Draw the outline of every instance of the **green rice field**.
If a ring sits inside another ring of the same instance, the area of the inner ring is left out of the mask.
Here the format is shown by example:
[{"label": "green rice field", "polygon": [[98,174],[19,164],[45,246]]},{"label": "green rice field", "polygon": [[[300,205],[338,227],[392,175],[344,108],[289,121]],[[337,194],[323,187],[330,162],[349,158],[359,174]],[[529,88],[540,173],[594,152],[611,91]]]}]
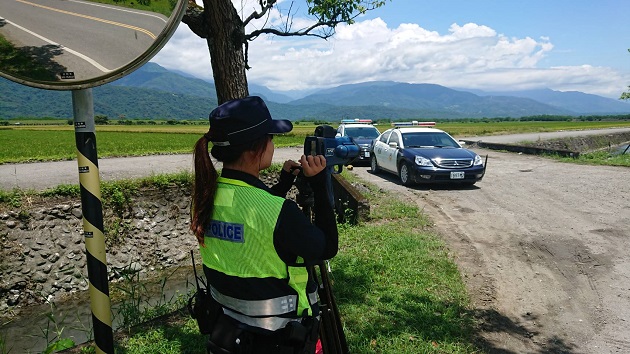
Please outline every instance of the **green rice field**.
[{"label": "green rice field", "polygon": [[[190,153],[195,143],[209,128],[205,125],[176,125],[161,124],[157,125],[100,125],[96,127],[98,157],[135,156],[158,154]],[[27,120],[0,127],[0,163],[9,163],[64,160],[76,159],[76,152],[73,126],[67,124],[63,125],[53,120]],[[479,122],[454,122],[438,123],[437,127],[448,132],[455,137],[463,137],[548,131],[595,129],[618,127],[630,127],[630,121],[560,121],[540,122],[502,121],[481,121]],[[276,147],[301,146],[305,137],[314,134],[315,124],[294,124],[294,129],[288,134],[277,136],[274,140]],[[376,125],[380,131],[386,130],[390,125]]]}]

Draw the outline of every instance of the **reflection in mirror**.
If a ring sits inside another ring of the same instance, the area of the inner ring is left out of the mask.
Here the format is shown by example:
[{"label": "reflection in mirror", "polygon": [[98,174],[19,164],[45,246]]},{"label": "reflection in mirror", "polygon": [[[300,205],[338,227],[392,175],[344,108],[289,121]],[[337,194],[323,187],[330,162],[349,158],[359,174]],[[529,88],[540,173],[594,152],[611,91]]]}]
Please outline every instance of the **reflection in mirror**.
[{"label": "reflection in mirror", "polygon": [[0,75],[31,86],[56,89],[84,88],[107,82],[119,77],[131,64],[140,62],[145,55],[147,61],[160,48],[178,25],[186,5],[185,0],[101,0],[97,1],[83,0],[3,0],[0,12]]}]

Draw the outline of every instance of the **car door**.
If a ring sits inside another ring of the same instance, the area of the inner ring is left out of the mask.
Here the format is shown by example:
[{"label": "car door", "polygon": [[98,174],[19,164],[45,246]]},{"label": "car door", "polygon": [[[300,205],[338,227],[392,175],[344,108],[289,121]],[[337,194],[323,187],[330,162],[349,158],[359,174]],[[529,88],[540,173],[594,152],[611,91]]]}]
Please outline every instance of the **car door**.
[{"label": "car door", "polygon": [[397,172],[397,168],[396,164],[398,149],[397,147],[391,147],[391,143],[396,143],[397,146],[400,146],[401,140],[399,136],[399,131],[393,130],[388,140],[387,145],[387,150],[384,155],[384,159],[383,164],[385,168],[391,171]]},{"label": "car door", "polygon": [[384,163],[386,153],[388,148],[387,141],[392,130],[388,130],[383,133],[374,143],[374,147],[373,151],[374,155],[378,162],[379,167],[384,168],[383,161]]}]

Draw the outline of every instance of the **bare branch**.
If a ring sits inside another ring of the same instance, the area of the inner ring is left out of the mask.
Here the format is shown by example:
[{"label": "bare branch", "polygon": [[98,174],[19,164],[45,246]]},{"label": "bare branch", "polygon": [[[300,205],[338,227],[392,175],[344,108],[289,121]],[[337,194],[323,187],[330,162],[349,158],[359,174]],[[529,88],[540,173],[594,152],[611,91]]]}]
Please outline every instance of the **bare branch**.
[{"label": "bare branch", "polygon": [[[341,23],[347,23],[352,24],[357,17],[363,14],[367,11],[375,9],[377,7],[367,7],[350,17],[340,19],[336,19],[341,16],[341,12],[331,14],[330,20],[324,21],[321,20],[306,28],[298,30],[291,31],[291,23],[289,23],[290,13],[293,3],[291,3],[291,6],[287,15],[287,19],[285,23],[284,29],[270,28],[265,28],[254,30],[244,36],[244,40],[251,41],[263,34],[271,34],[284,37],[295,36],[311,36],[326,39],[332,37],[335,33],[335,27]],[[262,17],[261,14],[254,13],[249,17],[247,21]],[[329,31],[322,33],[313,33],[319,29],[325,30],[327,27]],[[267,7],[263,12],[263,13],[269,10]],[[275,5],[275,0],[272,1]]]},{"label": "bare branch", "polygon": [[292,32],[288,31],[279,30],[271,28],[264,28],[259,30],[255,30],[248,34],[246,34],[244,38],[249,41],[251,41],[262,34],[271,34],[283,37],[296,36],[310,36],[325,39],[332,37],[335,33],[334,28],[330,28],[330,33],[323,34],[311,33],[311,31],[319,27],[326,26],[331,26],[331,24],[327,24],[323,22],[320,22],[306,29]]},{"label": "bare branch", "polygon": [[261,12],[259,13],[255,11],[246,19],[244,21],[244,26],[247,26],[252,20],[259,19],[266,15],[269,10],[274,7],[277,1],[278,0],[260,0],[259,3],[261,7]]}]

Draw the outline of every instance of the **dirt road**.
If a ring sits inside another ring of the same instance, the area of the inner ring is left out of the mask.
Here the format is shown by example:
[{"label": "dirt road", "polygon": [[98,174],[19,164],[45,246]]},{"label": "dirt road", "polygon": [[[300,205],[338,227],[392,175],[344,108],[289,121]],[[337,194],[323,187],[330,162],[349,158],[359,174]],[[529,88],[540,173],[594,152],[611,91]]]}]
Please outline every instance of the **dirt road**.
[{"label": "dirt road", "polygon": [[489,155],[487,173],[483,181],[471,188],[449,188],[403,187],[396,177],[384,174],[372,175],[367,168],[357,167],[352,171],[363,179],[407,198],[429,214],[451,250],[465,280],[474,303],[476,315],[482,323],[482,343],[490,353],[630,353],[630,259],[628,255],[630,241],[630,168],[573,165],[534,156],[475,149],[480,155]]}]

